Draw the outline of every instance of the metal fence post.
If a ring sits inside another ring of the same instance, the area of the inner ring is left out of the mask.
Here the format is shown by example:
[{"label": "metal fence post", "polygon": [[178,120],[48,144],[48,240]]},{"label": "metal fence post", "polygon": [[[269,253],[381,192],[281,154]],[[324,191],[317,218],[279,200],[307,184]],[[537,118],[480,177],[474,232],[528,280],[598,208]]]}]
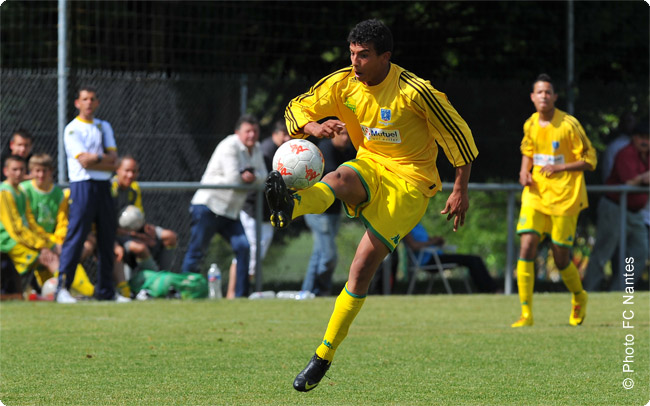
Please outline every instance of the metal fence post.
[{"label": "metal fence post", "polygon": [[67,72],[66,68],[67,52],[67,0],[58,0],[58,48],[57,52],[58,62],[57,67],[58,85],[58,173],[57,177],[59,185],[66,182],[65,161],[66,157],[63,140],[66,121],[67,91]]},{"label": "metal fence post", "polygon": [[626,246],[626,242],[627,210],[627,191],[622,191],[620,195],[619,207],[620,217],[619,219],[620,223],[619,250],[618,265],[618,272],[621,273],[625,270]]},{"label": "metal fence post", "polygon": [[507,240],[506,268],[505,275],[505,279],[504,294],[508,295],[512,294],[513,278],[513,267],[514,245],[514,219],[515,197],[515,190],[508,190],[507,211],[507,225],[508,229]]},{"label": "metal fence post", "polygon": [[255,258],[256,262],[255,273],[255,285],[258,292],[262,291],[262,277],[261,254],[262,223],[263,219],[262,220],[263,213],[262,215],[263,196],[262,189],[258,189],[256,192],[255,215],[256,222],[255,226],[256,240],[256,251]]}]

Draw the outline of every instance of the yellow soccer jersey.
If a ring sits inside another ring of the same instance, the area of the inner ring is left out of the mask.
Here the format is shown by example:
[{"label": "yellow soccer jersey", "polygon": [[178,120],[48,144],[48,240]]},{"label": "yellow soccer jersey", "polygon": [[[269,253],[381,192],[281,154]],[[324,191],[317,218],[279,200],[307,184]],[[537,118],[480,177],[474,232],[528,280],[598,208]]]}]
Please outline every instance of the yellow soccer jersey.
[{"label": "yellow soccer jersey", "polygon": [[352,67],[341,69],[320,80],[308,92],[293,99],[285,110],[285,118],[291,137],[306,137],[302,130],[307,123],[331,116],[336,116],[345,123],[351,140],[357,151],[357,158],[366,158],[374,160],[405,179],[427,196],[432,196],[442,187],[436,164],[438,145],[442,147],[448,159],[454,167],[463,166],[473,161],[478,154],[471,131],[466,123],[451,105],[445,94],[434,89],[428,82],[392,63],[388,76],[377,86],[367,86],[356,78]]},{"label": "yellow soccer jersey", "polygon": [[545,214],[559,216],[574,215],[588,207],[588,200],[583,171],[562,171],[549,176],[542,175],[540,171],[542,167],[548,164],[567,164],[581,160],[590,164],[593,171],[597,163],[596,153],[585,133],[583,128],[576,118],[556,108],[552,121],[545,128],[539,127],[539,114],[535,113],[524,123],[524,135],[521,145],[522,154],[529,157],[533,160],[533,167],[532,174],[533,184],[524,188],[522,195],[522,206],[530,206]]},{"label": "yellow soccer jersey", "polygon": [[123,189],[119,186],[116,175],[112,180],[112,193],[118,213],[122,211],[127,205],[134,205],[139,208],[144,215],[144,210],[142,202],[142,196],[138,181],[133,181],[129,187]]}]

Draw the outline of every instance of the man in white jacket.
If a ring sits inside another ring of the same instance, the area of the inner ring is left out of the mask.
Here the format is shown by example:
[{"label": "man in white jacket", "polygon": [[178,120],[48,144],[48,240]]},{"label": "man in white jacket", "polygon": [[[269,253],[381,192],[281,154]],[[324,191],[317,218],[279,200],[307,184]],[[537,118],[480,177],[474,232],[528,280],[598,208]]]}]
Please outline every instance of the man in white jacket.
[{"label": "man in white jacket", "polygon": [[[244,297],[248,295],[249,285],[248,271],[250,255],[250,247],[239,219],[239,215],[248,191],[241,189],[198,189],[191,202],[191,233],[189,245],[182,266],[182,272],[200,272],[199,268],[206,250],[214,234],[218,233],[231,243],[237,262],[237,281],[235,291],[235,297]],[[260,131],[257,119],[251,115],[244,115],[236,122],[234,134],[228,136],[218,144],[209,162],[201,180],[201,184],[218,185],[230,185],[261,184],[267,175],[267,171],[258,141]]]}]

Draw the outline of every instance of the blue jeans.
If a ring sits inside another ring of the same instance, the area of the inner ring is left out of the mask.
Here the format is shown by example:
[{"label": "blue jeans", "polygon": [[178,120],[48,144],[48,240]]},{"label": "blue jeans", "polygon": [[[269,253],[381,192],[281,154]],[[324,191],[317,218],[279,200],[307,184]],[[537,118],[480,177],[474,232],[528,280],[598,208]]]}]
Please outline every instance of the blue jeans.
[{"label": "blue jeans", "polygon": [[316,295],[322,296],[330,294],[332,282],[332,278],[337,262],[337,248],[335,239],[339,229],[341,221],[341,214],[309,214],[304,216],[305,222],[311,230],[313,238],[313,249],[305,278],[302,285],[302,290],[310,291]]},{"label": "blue jeans", "polygon": [[236,297],[247,297],[249,289],[249,280],[248,273],[250,253],[250,247],[239,219],[235,220],[214,214],[206,205],[191,205],[190,209],[191,219],[191,233],[189,245],[182,266],[182,272],[202,273],[199,267],[213,236],[218,233],[229,242],[237,260],[237,278],[235,292]]}]

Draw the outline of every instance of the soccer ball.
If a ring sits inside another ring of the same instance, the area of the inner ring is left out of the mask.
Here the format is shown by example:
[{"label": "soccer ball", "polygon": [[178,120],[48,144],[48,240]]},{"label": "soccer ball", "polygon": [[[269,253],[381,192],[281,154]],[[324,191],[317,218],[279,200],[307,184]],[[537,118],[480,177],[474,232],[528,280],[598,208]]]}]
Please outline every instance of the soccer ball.
[{"label": "soccer ball", "polygon": [[54,300],[54,295],[57,289],[58,285],[58,278],[56,277],[51,277],[44,282],[42,287],[41,288],[41,296],[47,300]]},{"label": "soccer ball", "polygon": [[119,226],[130,231],[136,231],[141,229],[145,225],[145,220],[143,212],[137,207],[133,205],[127,205],[120,214],[118,221]]},{"label": "soccer ball", "polygon": [[323,174],[324,168],[324,159],[322,153],[318,147],[309,141],[301,139],[293,139],[286,142],[280,146],[274,155],[273,160],[273,169],[278,171],[282,176],[285,183],[288,188],[298,190],[307,188],[312,186],[320,180]]}]

